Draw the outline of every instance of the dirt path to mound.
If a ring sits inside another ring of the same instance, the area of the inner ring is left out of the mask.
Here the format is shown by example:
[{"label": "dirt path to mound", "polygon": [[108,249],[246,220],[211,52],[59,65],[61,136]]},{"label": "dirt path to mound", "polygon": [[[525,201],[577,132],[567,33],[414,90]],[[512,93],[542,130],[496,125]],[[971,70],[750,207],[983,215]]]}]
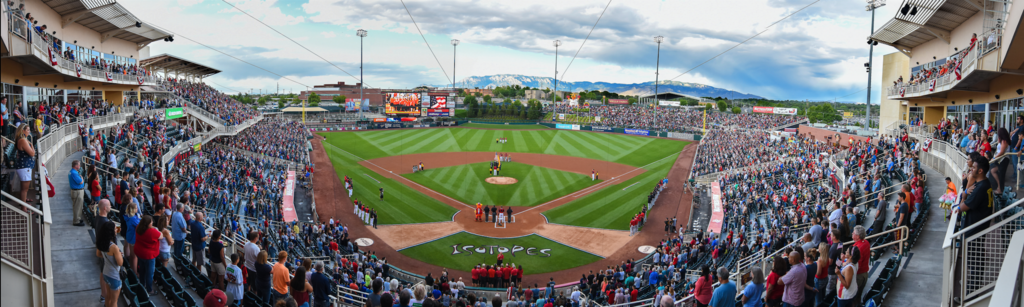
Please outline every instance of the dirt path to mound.
[{"label": "dirt path to mound", "polygon": [[[510,223],[506,229],[495,229],[492,223],[476,222],[470,206],[428,189],[399,175],[411,172],[413,164],[417,164],[422,160],[426,169],[489,161],[493,160],[493,153],[432,153],[389,157],[360,162],[365,166],[386,177],[394,179],[460,210],[453,222],[422,224],[381,226],[377,229],[366,227],[352,214],[352,204],[322,145],[323,137],[317,136],[313,143],[312,161],[318,166],[314,183],[317,209],[321,222],[333,218],[349,227],[351,238],[371,238],[376,244],[365,249],[374,251],[380,257],[385,257],[393,265],[404,270],[424,275],[429,272],[438,273],[442,268],[403,255],[395,250],[435,239],[463,230],[479,235],[495,237],[514,237],[533,233],[606,258],[591,264],[553,273],[529,275],[529,268],[523,280],[527,283],[545,283],[553,276],[559,283],[572,281],[591,270],[619,264],[630,259],[636,260],[645,256],[636,250],[641,245],[656,245],[667,237],[661,226],[665,218],[678,217],[678,225],[689,225],[692,194],[682,192],[681,185],[687,181],[697,145],[686,146],[669,173],[670,186],[662,193],[650,214],[649,226],[637,236],[629,237],[628,232],[549,224],[540,213],[611,185],[617,184],[641,174],[644,170],[630,166],[598,160],[550,155],[517,153],[512,155],[513,163],[522,163],[588,175],[591,169],[597,169],[606,180],[601,183],[534,207],[514,207],[516,222]],[[450,276],[471,279],[468,272],[449,269]]]}]

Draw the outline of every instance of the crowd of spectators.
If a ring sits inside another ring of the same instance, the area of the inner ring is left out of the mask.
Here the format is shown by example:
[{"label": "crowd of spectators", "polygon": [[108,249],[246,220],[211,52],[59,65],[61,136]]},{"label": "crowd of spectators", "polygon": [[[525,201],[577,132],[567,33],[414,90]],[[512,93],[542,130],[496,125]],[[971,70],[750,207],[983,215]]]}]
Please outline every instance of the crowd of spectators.
[{"label": "crowd of spectators", "polygon": [[705,117],[705,111],[683,108],[653,108],[642,106],[626,106],[592,105],[586,108],[564,105],[550,105],[545,107],[545,112],[572,114],[590,117],[600,117],[600,121],[593,122],[593,124],[625,128],[634,128],[663,131],[698,131],[706,126],[709,129],[716,126],[725,128],[768,129],[798,122],[805,120],[805,117],[768,114],[737,114],[722,112],[707,112]]},{"label": "crowd of spectators", "polygon": [[[995,189],[994,193],[998,195],[1002,194],[1007,181],[1008,170],[1019,169],[1020,159],[1018,154],[1024,149],[1024,115],[1017,115],[1013,127],[999,127],[989,122],[987,126],[982,124],[976,119],[967,120],[962,122],[958,119],[943,118],[937,125],[927,127],[934,128],[932,137],[945,142],[967,155],[975,153],[989,160],[991,167],[989,176],[993,181]],[[921,147],[931,144],[922,144],[928,141],[921,140]],[[927,126],[923,121],[919,121],[921,126]],[[999,158],[1004,156],[1010,156],[1004,160]],[[904,132],[904,139],[908,138]]]},{"label": "crowd of spectators", "polygon": [[701,141],[690,176],[699,176],[755,165],[789,157],[806,156],[813,154],[830,154],[835,152],[835,148],[824,143],[812,141],[800,138],[788,138],[783,134],[775,134],[763,131],[748,130],[712,129],[705,134]]},{"label": "crowd of spectators", "polygon": [[312,135],[304,125],[298,122],[272,118],[267,118],[234,136],[219,139],[215,141],[229,146],[284,160],[295,162],[301,165],[309,165],[309,150],[307,146],[307,139]]},{"label": "crowd of spectators", "polygon": [[190,106],[195,106],[204,109],[217,116],[229,125],[236,125],[248,120],[252,119],[258,116],[259,112],[253,108],[245,105],[233,99],[229,96],[215,89],[204,83],[193,82],[169,78],[166,82],[162,85],[165,89],[188,101]]}]

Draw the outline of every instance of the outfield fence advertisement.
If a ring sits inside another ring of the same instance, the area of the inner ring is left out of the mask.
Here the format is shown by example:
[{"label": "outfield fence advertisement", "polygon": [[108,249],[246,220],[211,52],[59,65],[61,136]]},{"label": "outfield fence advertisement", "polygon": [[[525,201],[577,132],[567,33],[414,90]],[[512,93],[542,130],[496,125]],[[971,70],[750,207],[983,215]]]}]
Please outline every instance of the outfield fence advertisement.
[{"label": "outfield fence advertisement", "polygon": [[283,204],[282,213],[283,221],[287,223],[296,221],[298,220],[294,205],[295,179],[295,171],[289,171],[288,170],[283,195]]},{"label": "outfield fence advertisement", "polygon": [[711,215],[708,227],[708,231],[717,234],[721,234],[723,225],[724,217],[721,188],[718,182],[716,181],[711,183]]},{"label": "outfield fence advertisement", "polygon": [[612,127],[602,126],[592,126],[591,130],[593,131],[604,132],[614,132],[614,130]]},{"label": "outfield fence advertisement", "polygon": [[572,124],[556,124],[556,129],[573,130],[581,130],[581,126],[580,125]]},{"label": "outfield fence advertisement", "polygon": [[634,135],[648,136],[650,135],[650,131],[646,130],[638,129],[627,128],[623,130],[625,134]]}]

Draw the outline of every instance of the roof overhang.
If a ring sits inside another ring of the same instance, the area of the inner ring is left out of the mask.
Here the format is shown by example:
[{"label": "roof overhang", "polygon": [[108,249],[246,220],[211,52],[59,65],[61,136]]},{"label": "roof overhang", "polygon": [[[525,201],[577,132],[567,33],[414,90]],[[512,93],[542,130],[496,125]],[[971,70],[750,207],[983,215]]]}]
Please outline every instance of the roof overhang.
[{"label": "roof overhang", "polygon": [[[103,42],[113,38],[117,38],[140,45],[144,45],[171,36],[171,34],[152,26],[148,25],[114,0],[40,0],[61,16],[61,22],[62,28],[72,23],[77,23],[100,34]],[[141,26],[135,26],[140,22]]]},{"label": "roof overhang", "polygon": [[982,10],[982,0],[905,0],[898,8],[895,16],[872,34],[869,39],[895,47],[908,54],[911,49],[934,39],[940,39],[950,44],[950,32],[958,27],[968,19]]},{"label": "roof overhang", "polygon": [[141,66],[153,71],[164,69],[165,70],[175,71],[179,73],[195,75],[201,77],[205,77],[219,73],[222,71],[200,64],[182,58],[167,54],[162,54],[143,59],[139,62]]}]

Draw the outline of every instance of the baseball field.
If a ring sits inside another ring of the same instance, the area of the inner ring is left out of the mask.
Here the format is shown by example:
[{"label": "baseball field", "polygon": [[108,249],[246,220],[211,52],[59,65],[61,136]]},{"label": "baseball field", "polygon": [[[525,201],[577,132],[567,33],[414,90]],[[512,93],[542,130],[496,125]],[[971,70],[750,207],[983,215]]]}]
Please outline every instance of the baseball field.
[{"label": "baseball field", "polygon": [[[506,261],[523,265],[529,274],[561,271],[600,261],[605,262],[624,247],[638,245],[628,233],[629,219],[641,209],[655,185],[669,174],[683,158],[680,153],[690,142],[619,134],[550,129],[539,125],[506,125],[473,124],[446,128],[321,132],[323,150],[339,179],[349,177],[354,188],[351,198],[377,210],[380,228],[368,228],[369,232],[358,232],[394,247],[380,251],[387,255],[411,259],[404,266],[412,269],[438,267],[467,271],[477,264],[495,262],[497,253],[504,254]],[[510,223],[500,225],[474,218],[477,203],[489,206],[509,206],[515,214]],[[496,154],[509,157],[512,161],[502,162],[499,177],[488,171]],[[336,183],[327,194],[347,195]],[[352,211],[351,203],[334,207]],[[645,236],[643,244],[652,244],[653,237]],[[661,210],[676,212],[675,206]]]},{"label": "baseball field", "polygon": [[[411,183],[387,178],[378,173],[384,170],[374,166],[374,161],[382,158],[401,159],[405,167],[386,170],[390,172],[401,172],[405,178],[466,204],[533,206],[598,183],[590,180],[590,172],[566,172],[562,170],[516,164],[517,152],[583,158],[611,162],[633,167],[635,177],[598,190],[584,198],[543,212],[549,222],[577,226],[621,230],[628,229],[628,219],[646,200],[654,184],[665,177],[679,153],[689,142],[615,134],[547,129],[497,130],[458,127],[453,128],[386,130],[320,133],[326,140],[325,148],[338,175],[351,177],[354,188],[353,197],[378,210],[380,224],[405,224],[450,221],[456,211],[469,208],[455,208],[411,188]],[[463,158],[465,154],[474,152],[509,153],[514,162],[503,164],[503,172],[509,169],[520,183],[505,187],[496,187],[482,181],[487,177],[485,165],[474,165]],[[426,172],[410,174],[413,166],[421,162],[417,154],[442,153],[451,160],[451,167],[434,169],[432,163],[425,163]],[[488,125],[503,127],[544,127],[533,125]],[[384,189],[385,200],[379,200],[379,187]],[[495,142],[500,138],[507,138],[507,143]],[[593,169],[600,174],[603,169]]]}]

